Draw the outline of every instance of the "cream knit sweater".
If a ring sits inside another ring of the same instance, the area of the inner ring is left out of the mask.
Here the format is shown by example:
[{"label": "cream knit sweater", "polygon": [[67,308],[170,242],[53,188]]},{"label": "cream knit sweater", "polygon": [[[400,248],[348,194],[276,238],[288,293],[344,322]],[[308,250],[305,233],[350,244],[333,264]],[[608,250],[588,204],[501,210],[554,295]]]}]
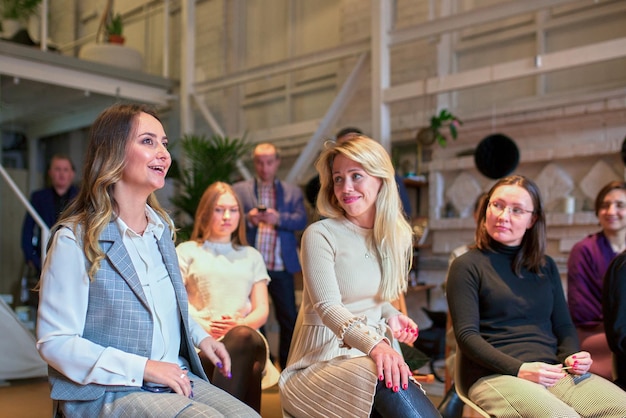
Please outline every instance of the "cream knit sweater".
[{"label": "cream knit sweater", "polygon": [[378,257],[373,246],[369,245],[372,230],[361,228],[344,219],[325,219],[309,226],[302,237],[302,261],[304,284],[302,303],[295,329],[287,367],[282,373],[280,381],[281,403],[285,411],[294,416],[327,417],[369,417],[377,381],[375,362],[366,354],[383,339],[391,340],[391,333],[384,320],[400,313],[389,303],[378,298],[381,273]]}]

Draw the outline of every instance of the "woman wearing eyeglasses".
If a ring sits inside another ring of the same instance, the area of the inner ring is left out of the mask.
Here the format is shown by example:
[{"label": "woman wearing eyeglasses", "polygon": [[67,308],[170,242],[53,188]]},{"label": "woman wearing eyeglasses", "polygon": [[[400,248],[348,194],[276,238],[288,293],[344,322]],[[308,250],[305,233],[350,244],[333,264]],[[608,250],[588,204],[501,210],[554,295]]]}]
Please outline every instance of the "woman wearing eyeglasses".
[{"label": "woman wearing eyeglasses", "polygon": [[592,362],[590,354],[580,350],[575,328],[570,318],[557,267],[552,258],[546,255],[546,223],[539,190],[532,181],[523,176],[513,175],[500,180],[491,188],[482,204],[478,215],[475,247],[452,262],[447,283],[447,295],[456,338],[461,355],[461,378],[471,400],[493,417],[626,417],[626,393],[610,382],[588,372]]},{"label": "woman wearing eyeglasses", "polygon": [[603,278],[611,261],[626,248],[626,183],[622,181],[611,181],[600,190],[595,199],[595,212],[601,227],[599,232],[589,235],[576,243],[569,254],[567,278],[568,284],[568,302],[570,313],[583,348],[593,354],[595,361],[590,371],[612,380],[612,357],[605,334],[603,322],[602,300]]}]

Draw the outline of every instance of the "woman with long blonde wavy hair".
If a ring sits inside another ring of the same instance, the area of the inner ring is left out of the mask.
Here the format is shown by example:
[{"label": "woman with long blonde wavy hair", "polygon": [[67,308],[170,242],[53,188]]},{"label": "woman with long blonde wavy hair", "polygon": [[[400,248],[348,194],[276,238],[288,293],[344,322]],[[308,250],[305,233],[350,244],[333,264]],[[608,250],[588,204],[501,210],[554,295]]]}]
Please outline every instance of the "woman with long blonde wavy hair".
[{"label": "woman with long blonde wavy hair", "polygon": [[49,378],[54,406],[64,416],[157,416],[162,417],[185,416],[259,416],[251,408],[208,383],[194,345],[203,350],[226,377],[230,374],[230,358],[223,344],[215,340],[189,316],[187,297],[180,273],[173,240],[173,224],[152,193],[163,186],[171,161],[167,146],[168,140],[161,122],[150,108],[141,105],[116,104],[103,111],[92,126],[83,171],[81,191],[53,229],[47,256],[41,276],[37,334],[37,347],[41,356],[49,365]]},{"label": "woman with long blonde wavy hair", "polygon": [[363,136],[356,136],[325,148],[316,164],[321,182],[321,189],[317,199],[317,209],[324,219],[309,226],[302,237],[301,251],[304,287],[301,306],[294,334],[287,366],[279,381],[282,408],[286,414],[299,417],[377,417],[386,416],[428,418],[440,416],[419,385],[412,380],[412,373],[394,342],[413,343],[419,334],[414,321],[396,309],[391,302],[397,300],[406,288],[412,244],[412,231],[403,214],[391,159],[385,149],[375,141]]}]

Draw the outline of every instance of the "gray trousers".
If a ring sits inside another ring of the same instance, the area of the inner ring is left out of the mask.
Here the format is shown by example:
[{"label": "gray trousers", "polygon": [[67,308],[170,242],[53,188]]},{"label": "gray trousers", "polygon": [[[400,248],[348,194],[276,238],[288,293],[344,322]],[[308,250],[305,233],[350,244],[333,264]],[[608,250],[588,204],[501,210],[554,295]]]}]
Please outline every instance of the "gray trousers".
[{"label": "gray trousers", "polygon": [[123,392],[106,392],[103,397],[92,401],[71,401],[59,402],[59,408],[65,417],[122,417],[135,418],[140,417],[171,418],[178,417],[182,418],[201,417],[260,417],[255,411],[231,395],[190,373],[188,376],[194,381],[194,398],[190,399],[175,393],[154,393],[145,391]]}]

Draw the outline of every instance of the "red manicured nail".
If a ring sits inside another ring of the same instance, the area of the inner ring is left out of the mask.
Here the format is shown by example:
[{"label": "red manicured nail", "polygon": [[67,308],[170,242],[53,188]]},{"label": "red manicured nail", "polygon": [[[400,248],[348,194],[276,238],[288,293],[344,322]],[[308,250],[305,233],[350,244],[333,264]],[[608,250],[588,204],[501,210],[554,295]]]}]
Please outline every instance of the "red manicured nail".
[{"label": "red manicured nail", "polygon": [[393,389],[394,392],[398,392],[399,389],[398,386],[394,386]]},{"label": "red manicured nail", "polygon": [[408,387],[408,386],[405,382],[405,385],[404,383],[402,387],[405,391]]},{"label": "red manicured nail", "polygon": [[387,382],[386,386],[388,387],[386,388],[391,388],[392,387],[392,383],[391,382]]},{"label": "red manicured nail", "polygon": [[384,376],[383,375],[379,375],[379,379],[381,382],[384,378]]},{"label": "red manicured nail", "polygon": [[576,359],[576,355],[573,355],[572,358],[575,359]]}]

